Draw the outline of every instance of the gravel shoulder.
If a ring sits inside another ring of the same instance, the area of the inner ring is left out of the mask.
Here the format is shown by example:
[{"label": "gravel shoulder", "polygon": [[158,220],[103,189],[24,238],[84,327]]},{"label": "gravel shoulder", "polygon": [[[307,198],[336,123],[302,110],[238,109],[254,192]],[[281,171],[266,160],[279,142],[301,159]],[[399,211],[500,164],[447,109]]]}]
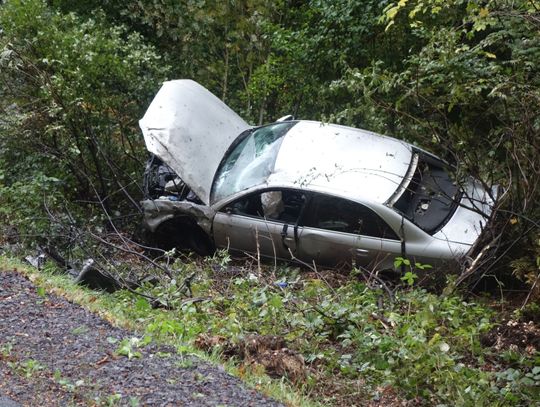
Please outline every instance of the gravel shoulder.
[{"label": "gravel shoulder", "polygon": [[14,402],[27,406],[104,405],[157,406],[279,406],[282,405],[247,387],[238,379],[228,374],[219,366],[212,365],[194,356],[180,355],[171,347],[150,345],[136,350],[140,353],[140,357],[117,356],[116,352],[121,341],[135,336],[131,332],[113,327],[109,323],[75,304],[55,295],[38,293],[37,288],[20,273],[0,270],[0,402]]}]

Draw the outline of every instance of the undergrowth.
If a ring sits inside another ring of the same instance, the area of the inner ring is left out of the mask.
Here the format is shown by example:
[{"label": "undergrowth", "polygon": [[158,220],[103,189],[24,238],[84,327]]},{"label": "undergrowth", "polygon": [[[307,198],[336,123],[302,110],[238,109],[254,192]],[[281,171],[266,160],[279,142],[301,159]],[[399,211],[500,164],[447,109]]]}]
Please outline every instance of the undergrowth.
[{"label": "undergrowth", "polygon": [[[126,291],[105,295],[108,315],[120,315],[142,334],[154,341],[172,343],[182,352],[192,348],[203,335],[221,338],[209,352],[224,358],[238,376],[264,387],[259,366],[246,362],[239,353],[229,351],[250,335],[273,335],[283,338],[291,351],[301,355],[305,363],[305,375],[291,379],[289,384],[300,394],[327,405],[365,405],[373,401],[398,401],[411,400],[420,405],[533,405],[540,400],[540,356],[538,352],[528,353],[516,349],[498,353],[481,345],[481,337],[496,325],[499,316],[488,305],[464,301],[460,295],[436,295],[416,286],[398,289],[391,300],[383,290],[370,288],[352,273],[346,276],[332,272],[307,272],[288,267],[257,267],[230,265],[227,254],[219,253],[217,257],[205,261],[179,262],[174,266],[178,274],[165,286],[145,286],[140,289],[158,299],[170,309],[154,308],[146,298]],[[185,295],[185,277],[190,277],[191,298]]]}]

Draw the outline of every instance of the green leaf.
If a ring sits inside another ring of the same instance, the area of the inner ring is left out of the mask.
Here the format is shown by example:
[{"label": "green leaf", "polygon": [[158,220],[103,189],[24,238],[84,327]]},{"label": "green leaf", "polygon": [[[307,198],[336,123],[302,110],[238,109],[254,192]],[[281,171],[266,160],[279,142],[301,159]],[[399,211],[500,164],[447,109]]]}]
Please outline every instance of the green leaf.
[{"label": "green leaf", "polygon": [[277,309],[281,309],[283,305],[283,300],[281,296],[276,294],[277,295],[272,296],[268,302],[268,305],[273,308]]},{"label": "green leaf", "polygon": [[44,288],[42,287],[37,287],[36,289],[37,295],[41,297],[45,297],[46,296],[46,292]]},{"label": "green leaf", "polygon": [[417,277],[418,276],[414,273],[410,271],[409,271],[405,273],[405,274],[402,278],[401,276],[401,280],[406,282],[409,286],[412,286],[414,283]]}]

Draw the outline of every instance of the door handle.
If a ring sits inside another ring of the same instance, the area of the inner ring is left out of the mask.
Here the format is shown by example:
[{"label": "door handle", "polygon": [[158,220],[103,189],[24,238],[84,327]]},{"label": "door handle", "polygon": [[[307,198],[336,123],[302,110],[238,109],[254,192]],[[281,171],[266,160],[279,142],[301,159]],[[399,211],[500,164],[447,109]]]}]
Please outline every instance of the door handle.
[{"label": "door handle", "polygon": [[361,257],[365,257],[369,256],[370,252],[369,250],[365,249],[356,249],[356,254]]}]

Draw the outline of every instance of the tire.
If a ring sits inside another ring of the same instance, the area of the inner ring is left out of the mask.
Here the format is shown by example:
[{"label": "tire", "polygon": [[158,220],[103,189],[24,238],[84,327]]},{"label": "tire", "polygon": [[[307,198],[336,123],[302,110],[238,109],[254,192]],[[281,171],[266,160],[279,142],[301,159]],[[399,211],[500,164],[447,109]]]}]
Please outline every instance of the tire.
[{"label": "tire", "polygon": [[160,225],[154,234],[154,240],[157,247],[164,250],[170,250],[175,248],[181,251],[192,251],[202,256],[206,256],[211,254],[215,251],[213,245],[207,234],[191,219],[186,217],[171,219]]}]

